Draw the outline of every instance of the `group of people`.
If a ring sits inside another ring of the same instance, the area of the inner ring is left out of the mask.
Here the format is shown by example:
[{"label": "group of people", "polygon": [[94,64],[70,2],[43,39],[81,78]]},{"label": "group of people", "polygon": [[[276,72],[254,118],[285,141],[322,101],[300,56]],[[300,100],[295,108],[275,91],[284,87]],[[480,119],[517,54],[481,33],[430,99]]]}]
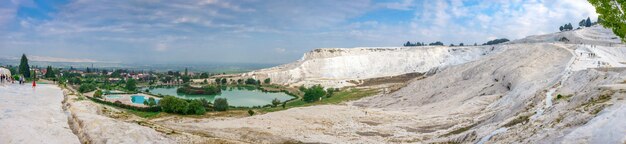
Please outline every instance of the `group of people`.
[{"label": "group of people", "polygon": [[[9,83],[15,83],[16,80],[12,77],[9,75],[4,74],[0,74],[0,84]],[[25,81],[24,77],[20,76],[18,80],[17,80],[19,84],[24,84],[25,82]]]},{"label": "group of people", "polygon": [[13,83],[13,78],[8,75],[2,74],[0,74],[0,83],[5,83],[5,82],[9,83]]}]

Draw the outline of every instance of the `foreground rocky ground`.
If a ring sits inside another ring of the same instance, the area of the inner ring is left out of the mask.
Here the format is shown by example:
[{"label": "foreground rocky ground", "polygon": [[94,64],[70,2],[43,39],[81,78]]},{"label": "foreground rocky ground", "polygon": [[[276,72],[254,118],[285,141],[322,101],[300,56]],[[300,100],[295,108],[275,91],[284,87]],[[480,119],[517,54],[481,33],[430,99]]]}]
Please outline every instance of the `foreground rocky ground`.
[{"label": "foreground rocky ground", "polygon": [[63,94],[60,88],[53,85],[40,85],[33,89],[30,85],[6,84],[0,84],[0,142],[5,144],[12,143],[28,144],[31,143],[49,143],[68,144],[79,143],[78,137],[73,134],[68,123],[67,113],[61,107],[63,99]]}]

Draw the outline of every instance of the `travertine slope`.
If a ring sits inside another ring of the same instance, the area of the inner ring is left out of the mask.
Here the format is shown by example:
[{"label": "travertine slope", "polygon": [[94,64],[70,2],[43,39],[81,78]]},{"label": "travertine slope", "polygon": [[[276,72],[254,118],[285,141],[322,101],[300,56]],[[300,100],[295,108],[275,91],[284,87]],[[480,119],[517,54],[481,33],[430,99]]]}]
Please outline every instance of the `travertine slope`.
[{"label": "travertine slope", "polygon": [[241,75],[244,77],[253,77],[259,79],[271,78],[273,83],[298,86],[305,85],[321,84],[327,87],[341,87],[355,85],[347,81],[388,76],[392,76],[415,72],[422,73],[426,72],[447,66],[456,65],[475,60],[498,51],[494,47],[489,46],[450,47],[444,46],[426,46],[422,47],[382,47],[378,48],[374,47],[364,48],[323,48],[314,50],[304,54],[301,60],[291,63],[271,68],[251,72]]}]

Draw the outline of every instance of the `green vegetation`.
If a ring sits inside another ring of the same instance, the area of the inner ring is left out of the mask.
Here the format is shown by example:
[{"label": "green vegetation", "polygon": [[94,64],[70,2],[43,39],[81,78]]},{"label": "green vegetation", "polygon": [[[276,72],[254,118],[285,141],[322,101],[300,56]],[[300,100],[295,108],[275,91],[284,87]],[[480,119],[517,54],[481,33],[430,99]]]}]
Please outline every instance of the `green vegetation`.
[{"label": "green vegetation", "polygon": [[31,76],[30,67],[28,63],[28,59],[24,53],[21,58],[21,59],[19,67],[19,74],[23,75],[26,78],[30,78]]},{"label": "green vegetation", "polygon": [[160,100],[159,104],[162,110],[162,111],[170,113],[187,114],[188,108],[188,102],[182,99],[177,98],[172,96],[167,96]]},{"label": "green vegetation", "polygon": [[321,99],[321,97],[326,95],[326,91],[324,89],[321,85],[316,85],[306,89],[305,88],[304,93],[305,93],[303,99],[306,102],[313,102],[317,101]]},{"label": "green vegetation", "polygon": [[252,78],[249,78],[245,80],[245,84],[253,85],[257,85],[261,83],[258,83],[258,81]]},{"label": "green vegetation", "polygon": [[273,107],[275,107],[279,105],[280,103],[281,105],[281,101],[277,98],[276,98],[271,101],[273,102],[271,102]]},{"label": "green vegetation", "polygon": [[566,31],[573,30],[573,25],[572,27],[571,23],[567,23],[569,24],[565,24],[564,26],[560,26],[559,29],[561,31]]},{"label": "green vegetation", "polygon": [[92,95],[97,98],[102,98],[102,94],[103,95],[101,90],[98,90]]},{"label": "green vegetation", "polygon": [[46,78],[55,78],[56,76],[56,75],[52,67],[50,66],[49,65],[46,69],[46,72],[44,76]]},{"label": "green vegetation", "polygon": [[373,95],[379,92],[375,89],[352,89],[351,90],[347,90],[337,91],[336,89],[332,97],[322,99],[322,100],[310,103],[303,100],[300,100],[288,102],[284,102],[281,107],[270,107],[262,109],[262,111],[266,112],[270,112],[282,110],[289,108],[298,107],[317,105],[328,104],[339,104],[343,102],[361,99],[362,98]]},{"label": "green vegetation", "polygon": [[249,116],[252,116],[256,113],[251,109],[250,109],[246,112],[248,112]]},{"label": "green vegetation", "polygon": [[214,100],[214,110],[217,111],[227,111],[229,106],[227,100],[228,99],[222,98],[218,98]]},{"label": "green vegetation", "polygon": [[86,84],[81,84],[78,90],[80,93],[84,93],[93,91],[97,89],[95,85],[92,83],[84,83]]},{"label": "green vegetation", "polygon": [[509,40],[505,38],[500,38],[502,39],[496,39],[486,42],[488,43],[481,44],[484,45],[494,45],[506,42],[510,41]]},{"label": "green vegetation", "polygon": [[593,25],[593,24],[590,19],[590,17],[589,17],[585,20],[586,19],[582,19],[579,23],[579,26],[582,27],[589,27]]},{"label": "green vegetation", "polygon": [[183,86],[178,88],[177,91],[179,93],[187,94],[192,95],[212,95],[221,93],[221,89],[219,87],[211,85],[205,86],[199,88],[193,87],[189,85],[185,85]]},{"label": "green vegetation", "polygon": [[138,116],[141,117],[146,118],[150,118],[155,117],[161,113],[159,112],[147,112],[143,111],[131,110],[127,110],[127,112]]},{"label": "green vegetation", "polygon": [[189,108],[189,112],[187,113],[192,114],[201,115],[205,114],[206,111],[204,105],[203,107],[203,103],[199,100],[193,100],[189,103],[188,110]]},{"label": "green vegetation", "polygon": [[157,104],[156,100],[152,97],[151,96],[148,100],[144,101],[144,104],[149,106],[150,107],[158,105]]},{"label": "green vegetation", "polygon": [[327,98],[331,97],[333,94],[335,90],[336,89],[330,88],[329,87],[326,91],[327,94],[326,95]]},{"label": "green vegetation", "polygon": [[264,81],[265,84],[270,84],[271,83],[271,79],[270,78],[266,78]]},{"label": "green vegetation", "polygon": [[619,37],[620,37],[623,42],[626,42],[626,13],[625,15],[626,9],[626,2],[622,0],[588,0],[595,8],[598,14],[598,23],[605,27],[610,29]]},{"label": "green vegetation", "polygon": [[431,46],[442,46],[445,44],[441,43],[443,42],[437,41],[433,43],[428,44]]},{"label": "green vegetation", "polygon": [[158,112],[162,109],[159,107],[138,107],[124,104],[119,101],[113,102],[105,101],[101,99],[89,97],[86,97],[89,99],[97,103],[118,107],[130,110],[140,111],[147,112]]},{"label": "green vegetation", "polygon": [[221,79],[221,84],[227,84],[227,80],[228,79],[225,78]]},{"label": "green vegetation", "polygon": [[126,90],[131,91],[135,91],[137,90],[136,81],[133,79],[131,78],[126,81],[126,85],[125,86]]}]

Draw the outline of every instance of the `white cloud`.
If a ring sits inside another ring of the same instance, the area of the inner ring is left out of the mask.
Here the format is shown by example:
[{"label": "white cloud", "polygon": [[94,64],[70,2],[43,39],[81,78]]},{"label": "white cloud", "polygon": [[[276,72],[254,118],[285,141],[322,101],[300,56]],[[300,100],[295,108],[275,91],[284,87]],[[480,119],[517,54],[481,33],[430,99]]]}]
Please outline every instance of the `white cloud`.
[{"label": "white cloud", "polygon": [[[50,13],[51,19],[41,20],[31,20],[13,17],[17,14],[12,2],[26,5],[33,2],[12,0],[0,2],[0,27],[9,25],[3,23],[12,23],[11,26],[22,26],[20,30],[11,29],[10,33],[1,31],[4,35],[0,35],[0,50],[15,49],[19,51],[30,49],[55,52],[59,49],[76,49],[76,53],[83,52],[89,53],[101,48],[105,53],[114,49],[129,52],[150,52],[155,58],[163,55],[180,56],[176,59],[193,59],[187,55],[199,52],[215,54],[211,57],[234,61],[281,60],[285,62],[290,58],[296,58],[301,56],[300,52],[319,47],[388,46],[397,46],[407,41],[458,43],[482,43],[493,38],[502,38],[517,39],[528,35],[555,32],[559,25],[569,22],[574,23],[590,15],[593,21],[597,16],[593,7],[584,0],[560,1],[538,1],[508,0],[470,2],[463,0],[447,0],[425,1],[401,0],[380,3],[368,0],[345,1],[327,0],[303,1],[258,1],[254,0],[240,1],[210,0],[180,1],[143,1],[139,0],[121,1],[97,1],[85,0],[73,1],[58,8],[58,12]],[[380,14],[368,15],[385,10],[403,13],[413,13],[407,19],[395,20]],[[225,57],[230,53],[241,55],[245,53],[256,55],[243,58]],[[272,57],[277,53],[285,53],[280,57]],[[288,50],[283,47],[298,45]],[[204,55],[205,60],[211,60]],[[146,55],[145,59],[152,58]]]},{"label": "white cloud", "polygon": [[162,43],[158,43],[158,45],[157,43],[154,50],[160,52],[162,52],[168,50],[168,46],[166,44]]},{"label": "white cloud", "polygon": [[412,0],[402,0],[399,2],[393,2],[383,3],[379,4],[380,7],[389,8],[387,9],[404,10],[412,10],[414,7],[414,1]]},{"label": "white cloud", "polygon": [[286,49],[284,48],[274,48],[274,51],[278,53],[285,53],[286,51]]}]

